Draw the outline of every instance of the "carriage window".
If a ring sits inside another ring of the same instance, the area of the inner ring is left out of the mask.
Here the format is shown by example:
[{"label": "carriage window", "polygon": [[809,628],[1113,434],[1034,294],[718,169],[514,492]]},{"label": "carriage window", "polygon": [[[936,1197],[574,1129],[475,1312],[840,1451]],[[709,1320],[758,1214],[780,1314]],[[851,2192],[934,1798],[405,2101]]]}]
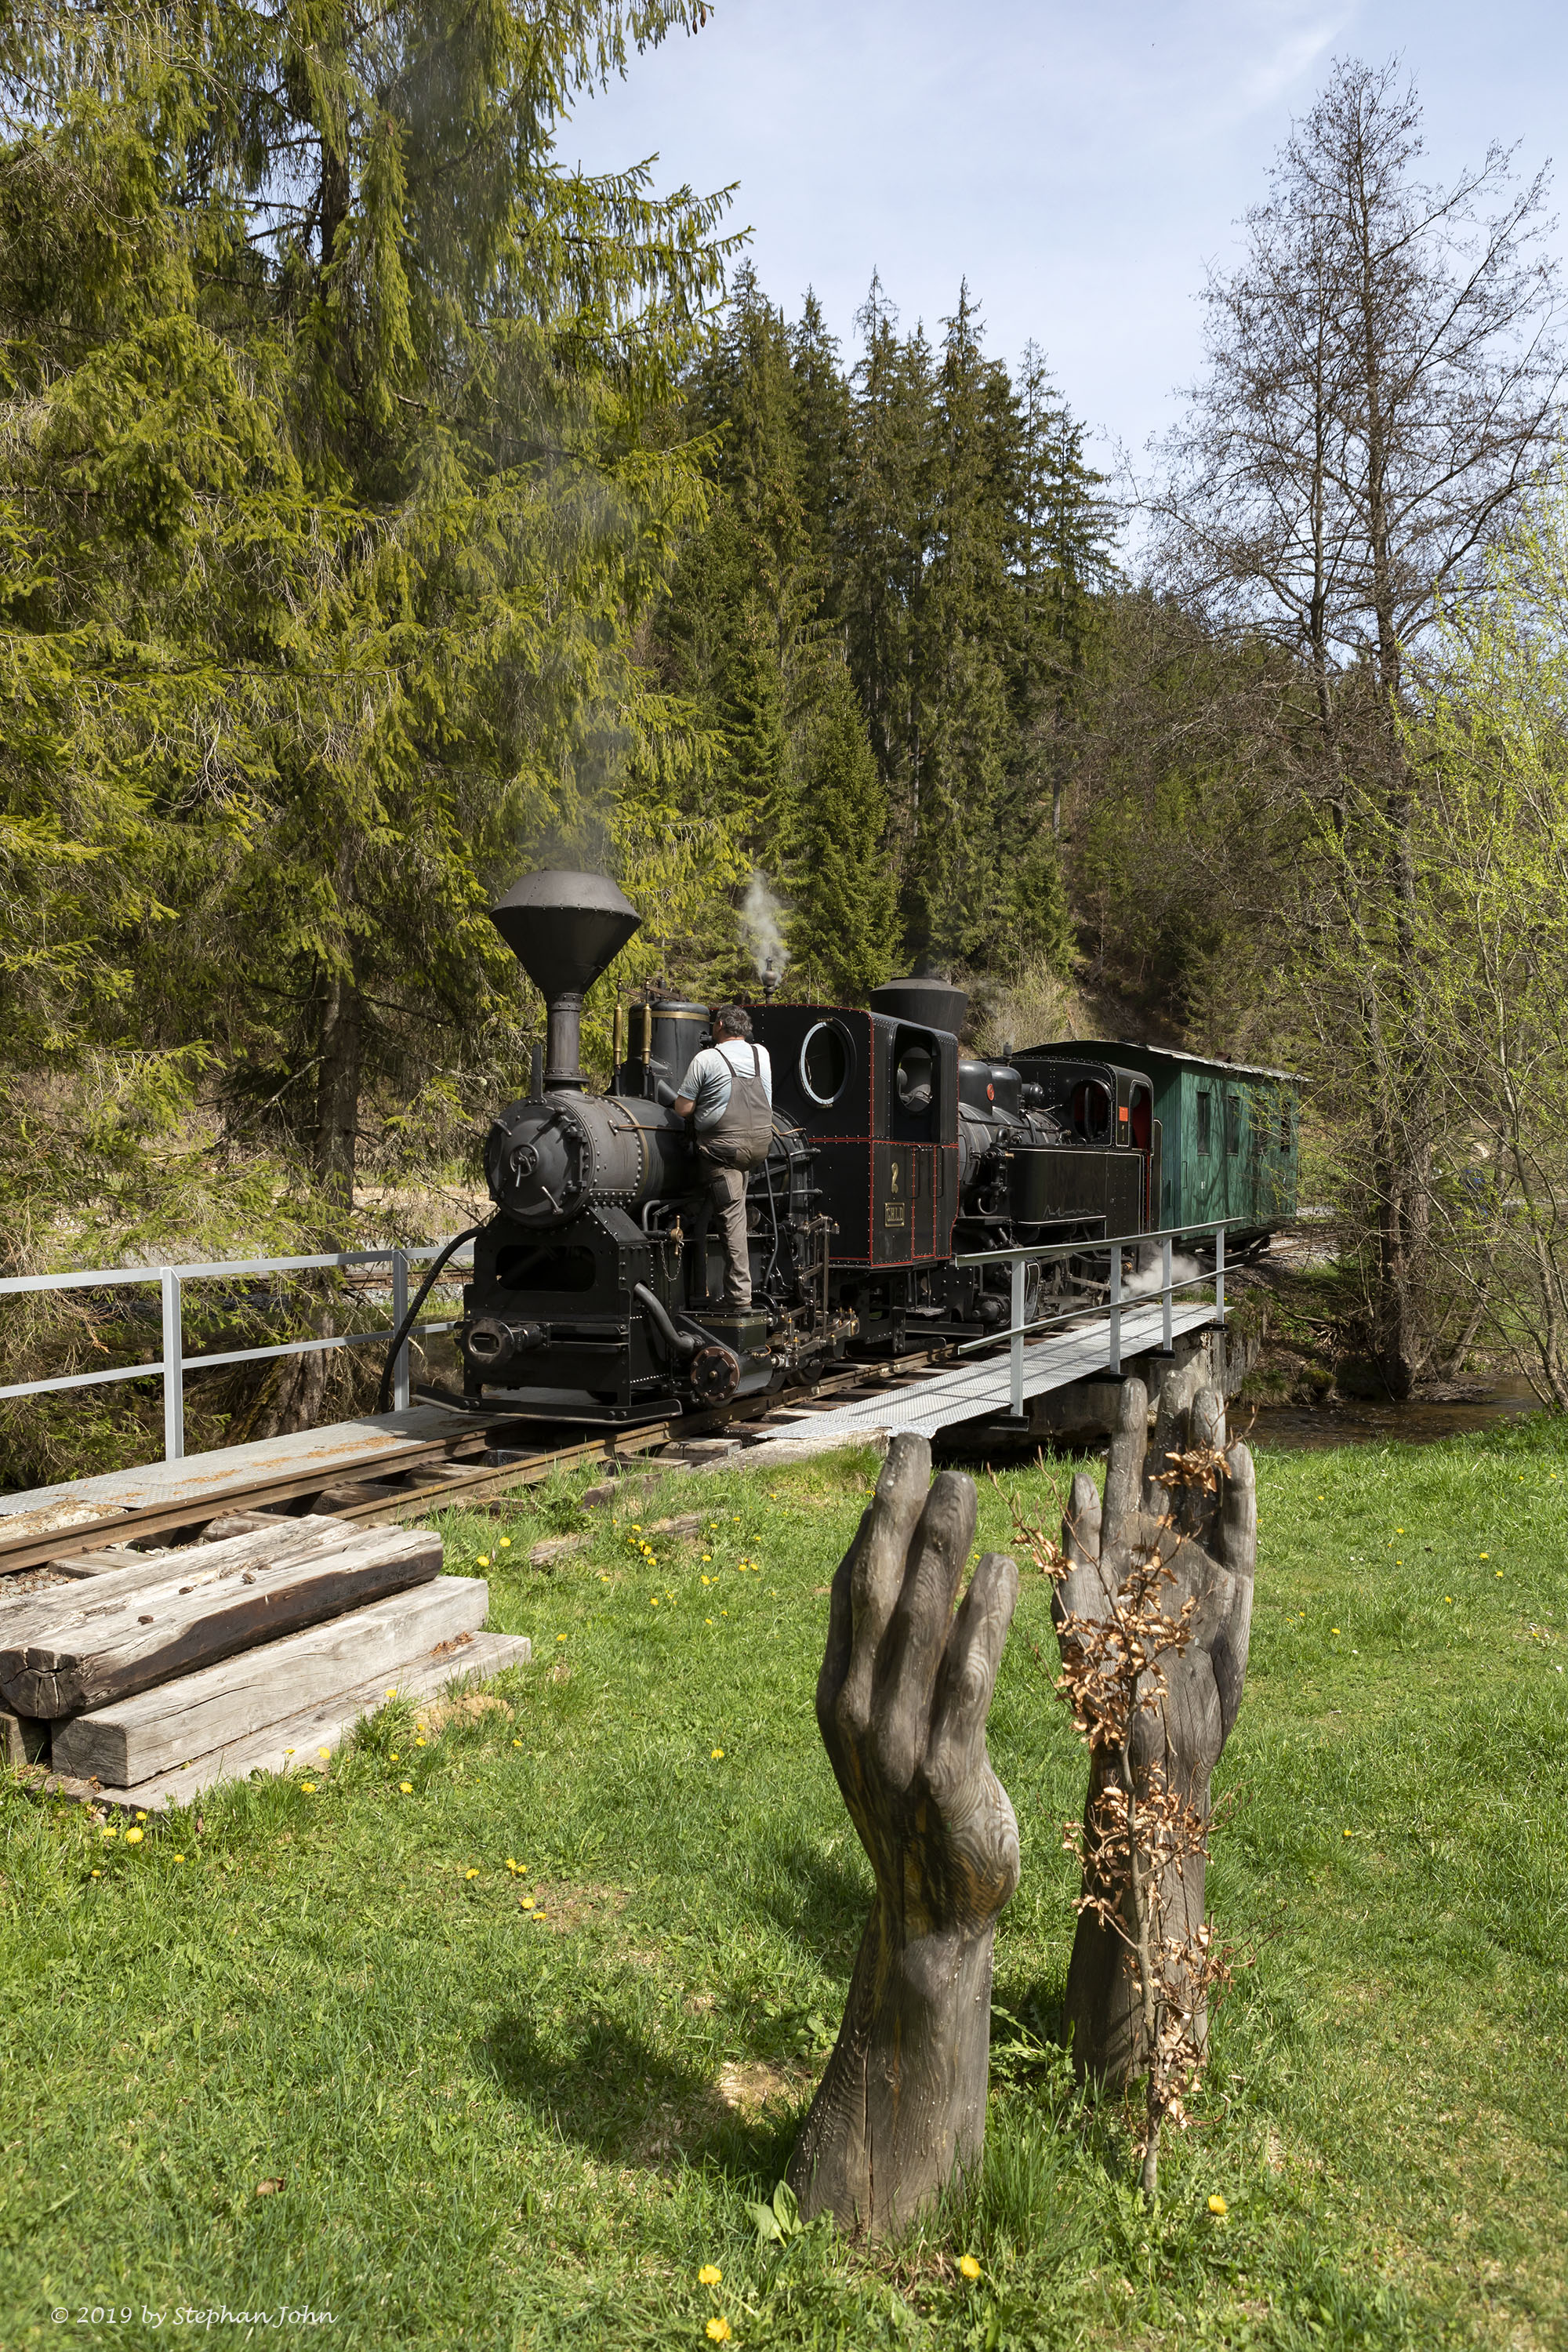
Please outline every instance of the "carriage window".
[{"label": "carriage window", "polygon": [[1109,1141],[1110,1131],[1110,1097],[1104,1085],[1090,1081],[1082,1083],[1073,1089],[1070,1106],[1070,1118],[1075,1130],[1086,1142],[1104,1144]]},{"label": "carriage window", "polygon": [[1211,1152],[1211,1094],[1206,1090],[1199,1090],[1196,1098],[1196,1150],[1200,1156],[1209,1156]]},{"label": "carriage window", "polygon": [[1242,1101],[1238,1095],[1232,1093],[1226,1096],[1226,1145],[1227,1155],[1234,1156],[1238,1154],[1240,1150]]},{"label": "carriage window", "polygon": [[849,1038],[837,1023],[818,1023],[808,1033],[801,1048],[799,1073],[802,1087],[809,1100],[820,1108],[831,1106],[848,1081],[852,1061]]},{"label": "carriage window", "polygon": [[1291,1107],[1288,1099],[1281,1103],[1279,1128],[1279,1150],[1281,1156],[1288,1156],[1291,1148]]}]

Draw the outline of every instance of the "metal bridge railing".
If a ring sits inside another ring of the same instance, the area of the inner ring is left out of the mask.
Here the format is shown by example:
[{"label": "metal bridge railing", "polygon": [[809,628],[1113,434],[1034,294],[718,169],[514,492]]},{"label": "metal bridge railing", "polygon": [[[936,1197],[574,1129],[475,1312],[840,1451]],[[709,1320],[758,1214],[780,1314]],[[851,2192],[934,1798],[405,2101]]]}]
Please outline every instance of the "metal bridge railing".
[{"label": "metal bridge railing", "polygon": [[[1112,1241],[1100,1237],[1067,1243],[958,1254],[952,1262],[959,1265],[1007,1265],[1011,1267],[1011,1313],[1006,1332],[994,1331],[960,1345],[959,1354],[995,1345],[1005,1337],[1010,1343],[1010,1411],[1015,1420],[1023,1418],[1025,1344],[1030,1335],[1105,1314],[1109,1318],[1109,1370],[1117,1375],[1121,1370],[1121,1317],[1128,1303],[1144,1304],[1158,1296],[1162,1304],[1163,1347],[1168,1353],[1173,1344],[1173,1304],[1175,1292],[1214,1286],[1215,1319],[1223,1326],[1226,1316],[1226,1227],[1245,1225],[1246,1220],[1231,1217]],[[1050,1316],[1027,1318],[1025,1314],[1027,1267],[1068,1258],[1089,1256],[1109,1254],[1109,1300],[1100,1307],[1079,1304]],[[1158,1244],[1161,1251],[1161,1282],[1156,1287],[1139,1287],[1129,1299],[1124,1291],[1121,1261],[1123,1249]],[[1176,1243],[1194,1241],[1210,1233],[1215,1236],[1215,1268],[1178,1281],[1173,1280],[1173,1252]]]},{"label": "metal bridge railing", "polygon": [[[398,1327],[408,1307],[408,1267],[435,1258],[443,1244],[408,1247],[395,1245],[367,1250],[280,1258],[255,1258],[171,1265],[107,1269],[0,1278],[0,1297],[79,1289],[157,1285],[161,1293],[163,1352],[159,1360],[0,1386],[0,1399],[16,1398],[132,1380],[161,1378],[163,1385],[164,1460],[179,1461],[184,1454],[184,1383],[185,1370],[205,1370],[233,1364],[385,1342]],[[184,1286],[199,1279],[376,1266],[388,1267],[393,1317],[384,1328],[187,1357],[184,1347]],[[410,1402],[409,1341],[400,1348],[394,1380],[394,1408],[403,1410]],[[434,1335],[454,1328],[454,1319],[421,1322],[408,1338]],[[472,1268],[455,1264],[449,1279],[457,1280]]]},{"label": "metal bridge railing", "polygon": [[[132,1380],[163,1379],[165,1461],[184,1458],[184,1371],[385,1342],[408,1309],[408,1268],[436,1257],[443,1244],[279,1258],[255,1258],[171,1265],[106,1269],[0,1278],[0,1297],[79,1289],[157,1285],[161,1294],[163,1353],[158,1360],[0,1386],[0,1399],[18,1398]],[[959,1265],[1010,1265],[1012,1270],[1010,1322],[1006,1332],[993,1331],[962,1344],[959,1353],[1011,1342],[1011,1412],[1022,1415],[1025,1343],[1031,1335],[1103,1313],[1110,1318],[1110,1370],[1120,1373],[1121,1314],[1126,1304],[1121,1266],[1122,1248],[1159,1244],[1162,1254],[1161,1286],[1132,1294],[1139,1302],[1160,1296],[1164,1348],[1171,1348],[1173,1294],[1214,1284],[1215,1319],[1225,1322],[1226,1228],[1245,1222],[1234,1218],[1133,1237],[1119,1245],[1103,1238],[958,1255]],[[193,1280],[379,1266],[388,1266],[393,1313],[389,1324],[368,1330],[187,1357],[184,1343],[184,1287]],[[1073,1307],[1053,1316],[1025,1318],[1027,1267],[1102,1251],[1110,1253],[1110,1298],[1105,1307]],[[1214,1234],[1216,1261],[1213,1271],[1173,1281],[1173,1244]],[[409,1342],[399,1351],[392,1389],[395,1410],[405,1409],[410,1402]],[[456,1319],[420,1322],[409,1339],[453,1329]],[[456,1262],[441,1283],[460,1278],[472,1268]]]}]

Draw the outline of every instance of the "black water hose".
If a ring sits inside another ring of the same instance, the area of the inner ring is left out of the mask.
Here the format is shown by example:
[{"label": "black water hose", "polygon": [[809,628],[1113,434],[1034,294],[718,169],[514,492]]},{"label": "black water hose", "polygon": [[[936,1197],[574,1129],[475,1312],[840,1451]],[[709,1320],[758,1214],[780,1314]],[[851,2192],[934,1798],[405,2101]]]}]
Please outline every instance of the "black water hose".
[{"label": "black water hose", "polygon": [[686,1362],[694,1355],[698,1342],[695,1334],[679,1331],[671,1319],[665,1307],[646,1285],[637,1282],[632,1288],[632,1297],[640,1303],[659,1333],[674,1362]]},{"label": "black water hose", "polygon": [[462,1244],[475,1238],[483,1228],[479,1223],[456,1235],[438,1254],[393,1337],[384,1362],[375,1409],[378,1414],[389,1412],[391,1390],[397,1358],[435,1282],[451,1257]]}]

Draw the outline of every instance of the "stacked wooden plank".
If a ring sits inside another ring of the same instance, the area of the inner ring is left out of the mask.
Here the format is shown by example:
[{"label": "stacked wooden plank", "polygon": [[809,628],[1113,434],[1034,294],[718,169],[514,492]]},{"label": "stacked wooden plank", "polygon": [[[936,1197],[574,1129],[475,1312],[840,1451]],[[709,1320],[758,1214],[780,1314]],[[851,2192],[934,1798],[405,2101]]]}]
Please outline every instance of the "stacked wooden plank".
[{"label": "stacked wooden plank", "polygon": [[215,1542],[154,1554],[13,1601],[0,1615],[0,1747],[111,1801],[153,1811],[216,1781],[257,1769],[285,1770],[292,1755],[332,1747],[394,1690],[413,1698],[435,1693],[458,1676],[492,1674],[531,1654],[526,1639],[482,1633],[489,1596],[484,1580],[443,1576],[440,1537],[419,1529],[369,1528],[320,1517],[279,1520]]}]

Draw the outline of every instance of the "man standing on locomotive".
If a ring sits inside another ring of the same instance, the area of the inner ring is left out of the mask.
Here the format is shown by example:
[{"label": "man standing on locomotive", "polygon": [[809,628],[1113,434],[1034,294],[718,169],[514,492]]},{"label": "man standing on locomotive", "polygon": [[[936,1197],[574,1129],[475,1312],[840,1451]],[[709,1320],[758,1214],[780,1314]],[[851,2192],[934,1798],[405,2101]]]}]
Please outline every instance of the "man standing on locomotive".
[{"label": "man standing on locomotive", "polygon": [[680,1117],[693,1117],[702,1202],[718,1213],[726,1263],[724,1312],[737,1316],[750,1311],[752,1297],[746,1213],[746,1173],[764,1161],[773,1139],[771,1061],[767,1050],[752,1042],[751,1020],[742,1007],[725,1004],[712,1016],[712,1044],[693,1056],[673,1107]]}]

